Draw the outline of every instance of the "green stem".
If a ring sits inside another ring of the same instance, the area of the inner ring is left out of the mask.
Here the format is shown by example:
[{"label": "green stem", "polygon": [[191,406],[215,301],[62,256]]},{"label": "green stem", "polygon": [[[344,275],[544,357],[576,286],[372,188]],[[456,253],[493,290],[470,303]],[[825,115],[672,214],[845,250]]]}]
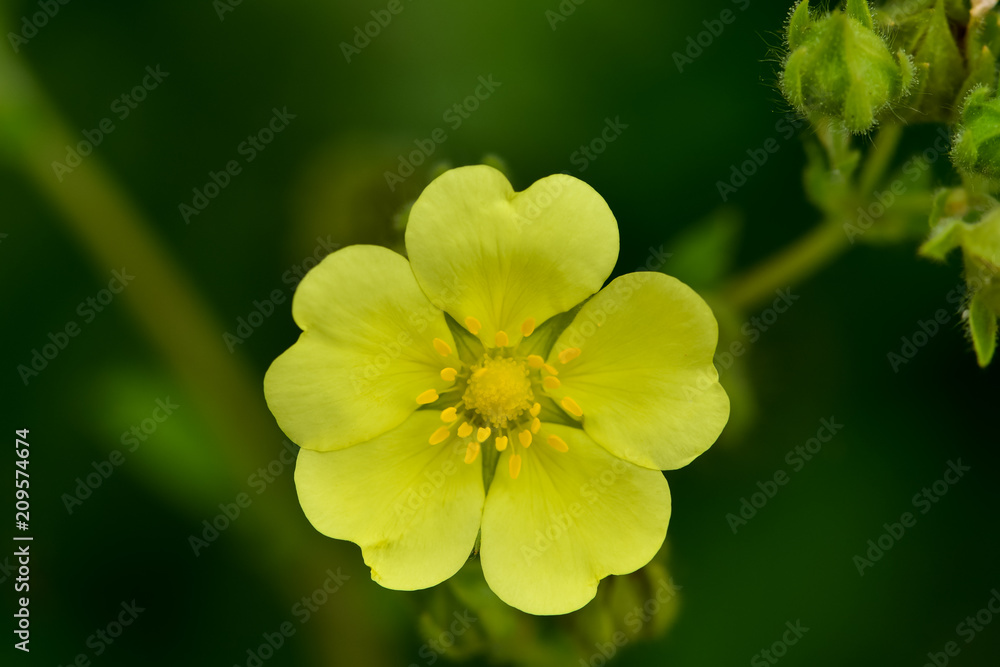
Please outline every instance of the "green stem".
[{"label": "green stem", "polygon": [[744,274],[731,280],[722,293],[732,306],[742,310],[750,309],[771,298],[778,289],[791,287],[829,263],[849,246],[848,240],[837,219],[828,219],[802,238]]},{"label": "green stem", "polygon": [[891,163],[902,135],[903,129],[902,124],[892,123],[883,126],[878,132],[875,137],[867,159],[861,173],[858,184],[858,191],[862,197],[868,197],[882,180],[888,167]]}]

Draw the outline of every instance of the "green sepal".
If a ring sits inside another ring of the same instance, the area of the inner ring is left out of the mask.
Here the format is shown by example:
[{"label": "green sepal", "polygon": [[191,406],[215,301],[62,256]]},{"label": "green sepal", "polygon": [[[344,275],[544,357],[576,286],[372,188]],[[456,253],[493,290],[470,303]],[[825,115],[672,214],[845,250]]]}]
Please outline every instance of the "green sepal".
[{"label": "green sepal", "polygon": [[936,224],[927,240],[919,247],[918,254],[928,258],[940,261],[944,261],[947,255],[954,249],[962,244],[963,236],[967,225],[960,220],[953,218],[946,218]]},{"label": "green sepal", "polygon": [[969,304],[968,317],[969,330],[979,366],[985,368],[990,364],[995,352],[997,340],[997,315],[988,302],[988,297],[985,290],[981,290],[972,296]]},{"label": "green sepal", "polygon": [[866,0],[847,0],[846,5],[846,12],[848,16],[856,20],[870,30],[874,29],[874,25],[869,5]]},{"label": "green sepal", "polygon": [[786,41],[791,49],[795,49],[801,44],[806,31],[808,28],[811,20],[809,6],[809,0],[801,0],[794,8],[790,14],[786,31]]}]

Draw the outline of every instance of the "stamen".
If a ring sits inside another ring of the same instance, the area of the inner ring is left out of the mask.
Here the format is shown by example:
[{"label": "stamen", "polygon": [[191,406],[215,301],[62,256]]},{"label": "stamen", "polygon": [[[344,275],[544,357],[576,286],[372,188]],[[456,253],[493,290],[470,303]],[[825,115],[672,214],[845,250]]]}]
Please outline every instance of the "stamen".
[{"label": "stamen", "polygon": [[446,342],[439,338],[435,338],[433,341],[434,349],[442,356],[449,356],[452,351],[450,346]]},{"label": "stamen", "polygon": [[547,443],[554,449],[558,451],[563,453],[567,452],[569,448],[567,444],[563,439],[556,435],[549,435],[547,439]]},{"label": "stamen", "polygon": [[531,445],[532,441],[532,433],[528,430],[522,430],[518,436],[520,442],[523,447],[527,448]]},{"label": "stamen", "polygon": [[450,431],[449,427],[445,426],[440,426],[430,437],[429,442],[432,446],[440,443],[444,441],[449,435]]},{"label": "stamen", "polygon": [[528,355],[527,359],[529,366],[534,369],[541,369],[545,365],[545,361],[541,356],[535,355]]},{"label": "stamen", "polygon": [[575,400],[567,396],[561,400],[561,404],[564,409],[571,414],[577,417],[581,417],[583,414],[582,410]]},{"label": "stamen", "polygon": [[533,434],[537,434],[540,429],[541,425],[540,419],[537,417],[533,419],[531,424],[530,429]]},{"label": "stamen", "polygon": [[546,370],[549,374],[554,375],[558,375],[558,372],[556,368],[551,365],[547,363],[543,365],[544,370]]},{"label": "stamen", "polygon": [[509,472],[511,479],[516,479],[520,473],[521,467],[521,458],[518,454],[512,454],[509,459]]},{"label": "stamen", "polygon": [[498,331],[495,335],[495,342],[497,347],[507,347],[509,343],[508,337],[506,333],[502,331]]},{"label": "stamen", "polygon": [[563,349],[558,355],[559,361],[563,364],[567,364],[581,354],[581,349],[574,347]]},{"label": "stamen", "polygon": [[553,376],[548,376],[543,379],[543,387],[550,390],[558,388],[561,384],[560,380]]},{"label": "stamen", "polygon": [[442,411],[441,416],[441,420],[446,423],[451,423],[457,420],[457,411],[456,407],[451,407]]},{"label": "stamen", "polygon": [[540,403],[536,403],[529,409],[529,413],[534,417],[536,417],[540,414],[541,407]]},{"label": "stamen", "polygon": [[472,433],[473,429],[472,425],[467,422],[463,422],[463,424],[458,428],[457,432],[458,436],[463,438],[467,437]]},{"label": "stamen", "polygon": [[480,446],[478,442],[470,441],[467,446],[467,449],[464,460],[465,463],[470,464],[475,461],[479,454],[480,450]]},{"label": "stamen", "polygon": [[432,389],[429,389],[419,394],[415,401],[419,404],[424,405],[432,403],[438,400],[439,396],[436,390]]},{"label": "stamen", "polygon": [[450,367],[448,367],[441,370],[440,374],[441,378],[447,382],[452,382],[456,379],[457,375],[457,370]]},{"label": "stamen", "polygon": [[521,324],[521,331],[523,336],[526,337],[530,336],[533,332],[535,328],[535,318],[528,318]]},{"label": "stamen", "polygon": [[480,427],[477,432],[477,439],[480,443],[485,442],[489,437],[492,430],[488,427]]},{"label": "stamen", "polygon": [[480,321],[474,317],[470,316],[465,319],[465,325],[472,335],[477,335],[481,329],[482,326]]},{"label": "stamen", "polygon": [[502,452],[507,448],[508,442],[508,436],[497,436],[495,442],[496,450]]}]

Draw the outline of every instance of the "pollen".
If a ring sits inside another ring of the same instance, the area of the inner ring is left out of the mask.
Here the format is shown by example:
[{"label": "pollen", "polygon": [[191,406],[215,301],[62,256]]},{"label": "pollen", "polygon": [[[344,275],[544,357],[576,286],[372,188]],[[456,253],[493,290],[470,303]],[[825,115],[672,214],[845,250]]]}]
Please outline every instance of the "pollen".
[{"label": "pollen", "polygon": [[582,410],[575,400],[567,396],[561,400],[561,404],[564,409],[571,414],[577,417],[581,417],[583,414]]},{"label": "pollen", "polygon": [[477,335],[481,329],[482,326],[480,321],[474,317],[470,316],[465,318],[465,325],[468,331],[473,335]]},{"label": "pollen", "polygon": [[521,468],[521,456],[512,453],[509,459],[509,472],[511,479],[516,479],[519,475]]},{"label": "pollen", "polygon": [[479,364],[473,367],[463,399],[467,410],[475,412],[487,424],[495,428],[506,428],[509,422],[515,422],[524,412],[529,411],[535,401],[528,375],[528,370],[523,362],[510,358],[486,358]]},{"label": "pollen", "polygon": [[549,435],[547,439],[548,444],[554,449],[560,452],[567,452],[569,448],[567,444],[563,439],[556,435]]},{"label": "pollen", "polygon": [[416,398],[416,402],[419,404],[424,405],[432,403],[436,401],[439,397],[437,391],[433,389],[429,389],[419,394]]},{"label": "pollen", "polygon": [[563,349],[558,355],[559,361],[563,364],[567,364],[581,354],[581,349],[574,347]]},{"label": "pollen", "polygon": [[433,345],[436,351],[442,356],[449,356],[452,351],[450,346],[446,342],[439,338],[435,338],[433,341]]}]

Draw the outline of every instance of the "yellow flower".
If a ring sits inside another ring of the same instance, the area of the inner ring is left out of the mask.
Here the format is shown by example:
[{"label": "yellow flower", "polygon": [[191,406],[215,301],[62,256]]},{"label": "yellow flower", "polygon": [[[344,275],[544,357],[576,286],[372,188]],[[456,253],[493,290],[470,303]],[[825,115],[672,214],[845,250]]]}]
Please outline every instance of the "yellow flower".
[{"label": "yellow flower", "polygon": [[298,341],[272,364],[263,382],[269,406],[285,433],[301,447],[294,478],[306,517],[325,535],[358,543],[375,581],[389,588],[411,590],[432,586],[452,576],[469,557],[481,529],[481,562],[488,585],[508,604],[534,614],[557,614],[576,610],[592,599],[603,576],[629,573],[648,563],[664,541],[670,513],[669,488],[660,470],[684,466],[712,445],[728,419],[729,403],[712,364],[718,324],[704,301],[679,281],[656,272],[627,274],[600,289],[618,260],[618,226],[605,201],[585,183],[566,175],[549,176],[517,194],[501,173],[485,165],[450,170],[431,183],[412,206],[405,238],[410,260],[381,247],[352,246],[332,254],[303,279],[292,302],[293,317],[303,331]]}]

